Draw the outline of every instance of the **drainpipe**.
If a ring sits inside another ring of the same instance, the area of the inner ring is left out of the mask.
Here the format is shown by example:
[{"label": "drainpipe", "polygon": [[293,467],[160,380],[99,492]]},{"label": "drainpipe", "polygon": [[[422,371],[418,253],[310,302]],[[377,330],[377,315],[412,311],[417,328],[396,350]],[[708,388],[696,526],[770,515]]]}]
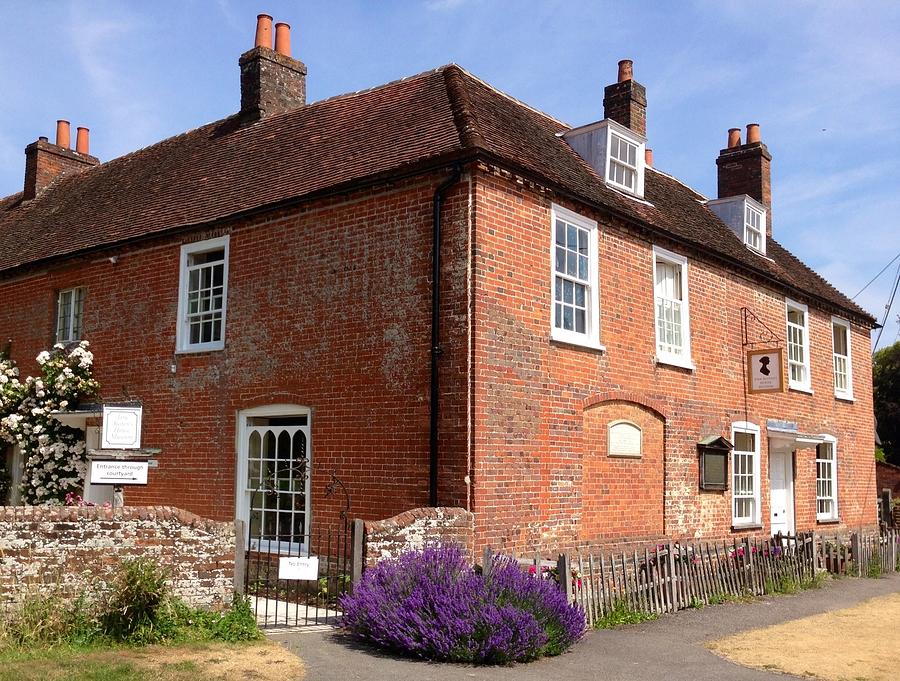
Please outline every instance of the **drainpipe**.
[{"label": "drainpipe", "polygon": [[461,166],[455,165],[451,176],[436,188],[433,199],[432,268],[432,314],[431,337],[430,421],[429,444],[429,504],[433,507],[438,506],[438,437],[439,393],[438,361],[443,351],[439,343],[440,335],[440,305],[441,299],[440,278],[441,209],[445,192],[461,179]]}]

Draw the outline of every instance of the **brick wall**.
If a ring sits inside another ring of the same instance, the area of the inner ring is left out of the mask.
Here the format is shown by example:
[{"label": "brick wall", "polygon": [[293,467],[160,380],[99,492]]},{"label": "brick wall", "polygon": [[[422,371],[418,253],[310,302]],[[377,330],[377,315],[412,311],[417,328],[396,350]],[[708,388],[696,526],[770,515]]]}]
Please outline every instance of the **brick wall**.
[{"label": "brick wall", "polygon": [[67,597],[102,591],[122,560],[143,557],[150,558],[171,573],[170,583],[176,593],[195,606],[216,607],[229,604],[231,600],[235,561],[234,523],[215,522],[172,507],[126,507],[115,510],[99,507],[0,507],[0,604],[14,602],[43,585],[58,586]]},{"label": "brick wall", "polygon": [[893,498],[900,498],[900,466],[896,466],[885,462],[876,461],[876,492],[879,496],[883,489],[890,489]]},{"label": "brick wall", "polygon": [[[644,534],[659,528],[658,474],[665,477],[661,534],[674,537],[737,536],[769,528],[768,419],[796,422],[800,431],[837,437],[839,512],[843,526],[875,524],[871,360],[868,328],[851,326],[854,402],[835,399],[833,385],[831,312],[809,302],[812,394],[791,390],[775,395],[744,395],[740,308],[747,307],[780,337],[785,337],[785,294],[699,252],[624,224],[604,214],[553,196],[551,192],[515,183],[484,166],[475,183],[473,394],[473,505],[478,543],[505,549],[558,548],[615,541],[623,534]],[[601,337],[605,352],[550,341],[550,210],[553,201],[599,222]],[[731,492],[700,492],[697,442],[710,434],[732,439],[731,423],[747,420],[761,428],[761,528],[732,530]],[[655,244],[688,258],[693,370],[656,363],[652,248]],[[663,416],[664,458],[645,472],[640,461],[613,461],[600,456],[609,419],[635,419],[649,403]],[[795,515],[797,530],[815,529],[815,449],[808,445],[796,450]],[[591,406],[613,397],[600,414]]]},{"label": "brick wall", "polygon": [[443,507],[411,509],[385,520],[366,522],[364,528],[365,535],[364,546],[364,564],[371,567],[381,560],[394,558],[407,551],[419,549],[436,542],[456,543],[464,547],[470,559],[474,558],[474,515],[462,508]]},{"label": "brick wall", "polygon": [[[84,332],[95,355],[95,370],[105,401],[136,399],[143,401],[142,443],[163,450],[145,488],[126,490],[127,503],[176,505],[208,518],[231,520],[235,511],[235,430],[239,411],[267,404],[291,404],[311,408],[312,512],[320,529],[336,520],[345,500],[324,495],[333,471],[348,488],[355,516],[380,519],[428,503],[432,200],[434,189],[448,174],[440,174],[330,198],[247,220],[227,222],[215,228],[113,249],[1,283],[0,339],[12,338],[12,353],[24,373],[36,372],[34,357],[53,342],[56,291],[73,286],[85,287]],[[467,505],[467,309],[468,187],[465,179],[449,191],[443,213],[442,327],[439,500],[443,505]],[[229,233],[230,237],[229,278],[225,349],[218,352],[175,354],[180,245]]]}]

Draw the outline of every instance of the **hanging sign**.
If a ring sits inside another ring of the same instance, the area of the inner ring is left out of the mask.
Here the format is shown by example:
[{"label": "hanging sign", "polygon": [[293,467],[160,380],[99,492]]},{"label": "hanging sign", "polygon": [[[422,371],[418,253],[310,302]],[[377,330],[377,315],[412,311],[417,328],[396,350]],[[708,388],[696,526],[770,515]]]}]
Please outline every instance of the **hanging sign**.
[{"label": "hanging sign", "polygon": [[278,579],[289,580],[318,580],[319,561],[318,557],[281,557],[279,560]]},{"label": "hanging sign", "polygon": [[127,450],[140,449],[142,406],[133,407],[111,406],[103,405],[103,419],[101,449]]},{"label": "hanging sign", "polygon": [[97,484],[128,485],[148,485],[148,461],[107,460],[91,460],[90,483],[93,485]]},{"label": "hanging sign", "polygon": [[769,349],[749,350],[746,355],[747,369],[747,386],[749,394],[782,392],[784,391],[783,363],[782,348]]}]

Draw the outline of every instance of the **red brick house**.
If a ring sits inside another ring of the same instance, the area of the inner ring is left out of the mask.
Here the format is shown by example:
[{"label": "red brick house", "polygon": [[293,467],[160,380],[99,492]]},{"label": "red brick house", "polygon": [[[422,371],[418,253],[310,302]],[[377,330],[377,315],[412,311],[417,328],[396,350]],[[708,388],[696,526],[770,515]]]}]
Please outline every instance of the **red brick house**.
[{"label": "red brick house", "polygon": [[[88,155],[86,130],[72,152],[65,123],[55,145],[42,138],[27,147],[24,192],[0,200],[0,338],[12,338],[12,355],[29,371],[38,352],[58,340],[90,339],[105,401],[140,399],[144,407],[143,442],[162,450],[146,488],[128,489],[127,503],[169,503],[215,519],[242,518],[279,535],[337,517],[341,503],[323,494],[333,472],[350,491],[354,516],[380,518],[428,504],[465,507],[475,513],[477,543],[521,549],[672,535],[714,536],[875,523],[870,330],[876,321],[773,239],[768,149],[752,124],[743,144],[736,129],[717,159],[719,196],[710,200],[653,166],[645,136],[647,96],[623,61],[617,82],[606,88],[602,121],[572,129],[451,65],[368,90],[313,103],[305,102],[305,65],[289,56],[284,24],[273,51],[264,17],[255,48],[240,57],[241,111],[105,164]],[[747,349],[781,348],[784,391],[747,394]],[[283,476],[275,506],[251,498],[268,470]],[[279,462],[309,458],[310,479],[292,478]]]}]

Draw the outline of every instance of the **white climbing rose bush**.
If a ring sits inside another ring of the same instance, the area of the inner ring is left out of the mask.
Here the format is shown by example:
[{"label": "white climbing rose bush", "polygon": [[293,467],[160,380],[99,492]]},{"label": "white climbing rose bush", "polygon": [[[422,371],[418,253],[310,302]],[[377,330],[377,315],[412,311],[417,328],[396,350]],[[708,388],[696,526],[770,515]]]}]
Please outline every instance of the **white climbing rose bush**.
[{"label": "white climbing rose bush", "polygon": [[24,466],[21,491],[23,501],[28,504],[63,504],[67,493],[81,493],[87,467],[84,434],[82,430],[66,426],[50,416],[51,412],[73,409],[80,400],[97,394],[100,386],[92,376],[93,358],[86,340],[67,348],[57,343],[51,351],[41,352],[37,358],[41,376],[20,379],[19,370],[11,359],[0,354],[0,440],[20,447]]}]

